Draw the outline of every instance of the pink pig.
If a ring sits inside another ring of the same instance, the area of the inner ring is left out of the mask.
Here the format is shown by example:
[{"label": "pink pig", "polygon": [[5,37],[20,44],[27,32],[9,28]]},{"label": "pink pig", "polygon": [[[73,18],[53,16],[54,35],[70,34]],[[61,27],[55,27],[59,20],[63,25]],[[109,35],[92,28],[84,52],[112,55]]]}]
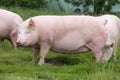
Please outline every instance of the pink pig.
[{"label": "pink pig", "polygon": [[[106,14],[108,15],[103,15],[96,18],[100,19],[100,22],[102,22],[106,21],[105,26],[104,25],[105,30],[108,35],[107,40],[105,46],[108,46],[104,48],[104,53],[102,59],[102,60],[107,61],[111,59],[109,58],[113,57],[115,60],[116,58],[116,51],[117,47],[120,37],[119,38],[120,32],[120,20],[117,16],[113,15],[112,15]],[[109,46],[110,45],[112,46]]]},{"label": "pink pig", "polygon": [[17,31],[17,25],[15,24],[19,24],[23,22],[22,18],[18,15],[17,14],[6,10],[0,9],[0,40],[7,39],[10,41],[14,48],[16,48],[17,34],[18,29]]},{"label": "pink pig", "polygon": [[93,52],[96,59],[96,61],[101,61],[102,55],[102,50],[105,44],[107,37],[107,35],[105,31],[104,30],[104,24],[100,23],[97,18],[89,16],[35,16],[37,17],[33,17],[26,20],[21,24],[19,25],[17,43],[19,45],[31,47],[35,48],[34,49],[34,53],[33,62],[34,60],[35,62],[40,50],[41,55],[40,53],[41,57],[40,60],[38,64],[44,64],[45,60],[45,58],[49,50],[62,53],[70,53],[68,54],[75,53],[86,52],[91,50]]}]

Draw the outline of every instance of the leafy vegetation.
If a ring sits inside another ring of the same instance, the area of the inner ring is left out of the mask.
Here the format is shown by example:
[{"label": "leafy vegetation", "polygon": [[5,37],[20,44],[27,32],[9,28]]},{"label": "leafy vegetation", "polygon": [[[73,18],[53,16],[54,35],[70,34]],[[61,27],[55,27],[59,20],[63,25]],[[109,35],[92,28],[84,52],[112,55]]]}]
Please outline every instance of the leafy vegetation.
[{"label": "leafy vegetation", "polygon": [[1,0],[0,3],[0,5],[7,7],[12,7],[10,6],[15,7],[19,7],[17,6],[24,8],[37,8],[37,9],[41,7],[42,8],[46,7],[47,5],[47,1],[45,0],[8,0],[10,1],[6,0]]},{"label": "leafy vegetation", "polygon": [[120,4],[120,0],[0,0],[0,4],[1,6],[10,7],[12,6],[13,7],[29,8],[34,9],[39,9],[44,8],[42,9],[50,8],[49,2],[50,3],[56,1],[56,3],[59,3],[53,6],[56,7],[58,6],[60,9],[61,10],[65,11],[64,10],[66,6],[67,7],[68,6],[61,5],[62,4],[61,2],[66,2],[74,5],[74,7],[81,6],[79,5],[83,6],[84,10],[84,13],[91,13],[89,10],[90,7],[93,8],[94,11],[92,13],[96,14],[105,13],[110,13],[113,6],[117,5],[115,4]]},{"label": "leafy vegetation", "polygon": [[[50,51],[47,56],[46,59],[46,63],[48,63],[43,65],[39,65],[36,63],[32,63],[31,60],[33,56],[33,52],[31,48],[19,48],[15,50],[12,47],[8,41],[5,41],[0,43],[0,80],[120,80],[120,48],[120,44],[118,45],[117,54],[117,59],[116,61],[110,60],[109,62],[101,63],[97,63],[93,57],[93,54],[90,52],[82,54],[75,54],[71,55],[65,54],[60,54],[53,52]],[[40,15],[49,15],[56,14],[60,15],[73,14],[71,13],[63,13],[59,14],[55,12],[42,11],[36,10],[25,9],[15,8],[7,8],[1,7],[3,8],[17,13],[23,17],[23,19],[26,19],[33,16]],[[39,58],[38,59],[39,61]]]},{"label": "leafy vegetation", "polygon": [[66,0],[64,1],[74,4],[72,5],[80,6],[78,5],[83,5],[83,7],[86,13],[87,11],[88,13],[88,9],[91,4],[94,8],[94,14],[108,13],[110,13],[113,6],[117,4],[120,4],[120,1],[118,0]]}]

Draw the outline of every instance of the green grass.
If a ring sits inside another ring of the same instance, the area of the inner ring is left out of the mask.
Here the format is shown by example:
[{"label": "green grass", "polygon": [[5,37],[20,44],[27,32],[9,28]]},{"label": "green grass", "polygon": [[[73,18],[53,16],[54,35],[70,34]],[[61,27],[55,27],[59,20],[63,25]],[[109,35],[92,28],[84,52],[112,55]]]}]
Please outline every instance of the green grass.
[{"label": "green grass", "polygon": [[[71,55],[65,54],[61,54],[55,53],[50,51],[47,56],[46,59],[46,63],[48,63],[43,65],[39,65],[36,63],[32,63],[31,61],[33,56],[33,52],[31,48],[19,48],[15,50],[13,49],[8,41],[3,41],[5,42],[0,43],[0,80],[120,80],[120,47],[120,43],[117,50],[117,59],[116,61],[110,60],[109,62],[103,63],[96,63],[92,53],[91,52],[79,54]],[[17,13],[23,17],[23,19],[26,19],[32,16],[39,15],[50,15],[55,14],[53,15],[60,14],[60,13],[46,11],[34,10],[27,9],[13,8],[4,8],[9,10]],[[61,13],[63,15],[68,14],[70,13]],[[39,62],[39,57],[38,60]],[[1,7],[3,8],[5,7]],[[48,64],[49,63],[51,64]]]}]

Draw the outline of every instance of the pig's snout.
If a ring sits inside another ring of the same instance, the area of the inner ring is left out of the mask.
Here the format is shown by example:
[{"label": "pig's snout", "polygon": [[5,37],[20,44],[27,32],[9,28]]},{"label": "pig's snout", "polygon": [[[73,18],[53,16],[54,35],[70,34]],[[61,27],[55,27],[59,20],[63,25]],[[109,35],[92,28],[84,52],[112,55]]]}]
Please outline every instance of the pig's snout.
[{"label": "pig's snout", "polygon": [[22,46],[22,43],[21,42],[17,42],[17,46]]}]

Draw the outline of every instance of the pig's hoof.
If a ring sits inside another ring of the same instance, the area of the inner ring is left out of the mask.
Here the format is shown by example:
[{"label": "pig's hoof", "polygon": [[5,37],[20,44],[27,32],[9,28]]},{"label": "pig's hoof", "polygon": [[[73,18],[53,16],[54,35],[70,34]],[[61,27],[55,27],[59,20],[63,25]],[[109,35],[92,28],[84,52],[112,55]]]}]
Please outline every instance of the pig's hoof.
[{"label": "pig's hoof", "polygon": [[41,65],[45,63],[40,63],[39,61],[38,65]]},{"label": "pig's hoof", "polygon": [[33,61],[32,59],[31,63],[37,63],[37,61]]},{"label": "pig's hoof", "polygon": [[38,63],[38,65],[43,65],[39,63]]},{"label": "pig's hoof", "polygon": [[32,64],[36,62],[32,61],[31,61]]},{"label": "pig's hoof", "polygon": [[104,62],[108,62],[109,60],[109,59],[102,57],[101,61]]}]

